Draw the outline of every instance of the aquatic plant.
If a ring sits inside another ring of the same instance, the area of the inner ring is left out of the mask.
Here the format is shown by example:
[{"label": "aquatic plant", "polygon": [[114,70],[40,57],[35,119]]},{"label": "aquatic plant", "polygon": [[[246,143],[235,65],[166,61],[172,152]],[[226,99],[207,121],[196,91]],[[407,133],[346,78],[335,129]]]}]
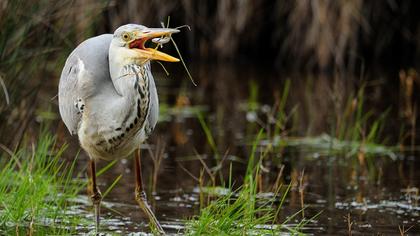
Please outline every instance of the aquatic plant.
[{"label": "aquatic plant", "polygon": [[205,207],[201,209],[199,216],[193,218],[186,223],[186,229],[184,233],[187,235],[247,235],[252,234],[256,235],[273,234],[277,234],[281,232],[289,232],[300,235],[301,228],[309,221],[303,218],[295,227],[289,227],[286,223],[297,216],[304,209],[289,217],[281,224],[278,223],[278,216],[291,185],[285,189],[281,186],[277,187],[275,192],[267,194],[271,197],[264,197],[265,194],[258,191],[258,181],[261,163],[263,156],[256,157],[258,144],[263,134],[261,130],[253,144],[251,153],[248,159],[246,171],[243,184],[239,187],[234,187],[232,181],[232,168],[230,168],[229,180],[226,187],[220,186],[226,190],[223,195],[219,195]]},{"label": "aquatic plant", "polygon": [[82,217],[77,214],[71,214],[68,200],[77,196],[83,186],[77,180],[73,179],[74,161],[70,163],[63,162],[60,158],[66,148],[67,145],[57,146],[54,136],[42,131],[37,142],[32,144],[26,143],[25,147],[10,155],[4,154],[0,160],[0,205],[0,234],[21,233],[25,233],[29,235],[46,233],[51,234],[67,234],[74,231],[76,225],[80,223]]}]

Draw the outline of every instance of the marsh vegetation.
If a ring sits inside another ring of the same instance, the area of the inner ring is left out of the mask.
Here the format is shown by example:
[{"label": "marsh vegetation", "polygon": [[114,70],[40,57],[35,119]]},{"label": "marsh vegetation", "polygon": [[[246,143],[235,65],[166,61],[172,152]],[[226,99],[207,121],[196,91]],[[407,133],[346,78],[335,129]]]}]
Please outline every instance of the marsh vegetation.
[{"label": "marsh vegetation", "polygon": [[[419,232],[419,190],[420,186],[418,132],[418,111],[420,80],[418,76],[420,22],[415,1],[394,2],[332,1],[278,1],[274,3],[263,0],[241,1],[156,1],[148,2],[126,1],[42,1],[4,0],[0,5],[0,217],[0,234],[14,235],[77,234],[92,233],[94,228],[92,207],[86,192],[86,165],[88,158],[80,148],[76,137],[71,137],[59,119],[56,96],[58,79],[66,57],[77,44],[91,36],[111,31],[129,21],[157,27],[170,16],[172,26],[188,24],[192,28],[174,37],[198,87],[192,84],[182,65],[164,65],[169,75],[157,64],[152,64],[160,100],[160,120],[153,136],[142,146],[145,184],[152,205],[165,230],[173,234],[201,235],[290,234],[415,234]],[[99,165],[98,180],[104,196],[103,232],[116,235],[137,232],[154,232],[135,203],[133,194],[134,180],[131,159],[123,159]],[[164,46],[166,50],[175,52],[174,48]]]}]

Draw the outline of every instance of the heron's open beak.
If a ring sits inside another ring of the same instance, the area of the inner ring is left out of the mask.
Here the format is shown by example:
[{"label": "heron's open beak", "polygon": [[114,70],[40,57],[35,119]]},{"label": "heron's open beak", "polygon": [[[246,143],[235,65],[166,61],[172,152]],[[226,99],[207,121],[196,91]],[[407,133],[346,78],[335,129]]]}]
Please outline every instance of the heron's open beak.
[{"label": "heron's open beak", "polygon": [[140,32],[134,32],[136,39],[129,43],[129,48],[136,50],[140,57],[145,58],[152,60],[157,60],[171,62],[179,62],[179,59],[162,52],[161,52],[154,48],[146,48],[145,45],[146,41],[154,38],[165,37],[171,37],[171,34],[180,32],[176,29],[164,28],[148,28]]}]

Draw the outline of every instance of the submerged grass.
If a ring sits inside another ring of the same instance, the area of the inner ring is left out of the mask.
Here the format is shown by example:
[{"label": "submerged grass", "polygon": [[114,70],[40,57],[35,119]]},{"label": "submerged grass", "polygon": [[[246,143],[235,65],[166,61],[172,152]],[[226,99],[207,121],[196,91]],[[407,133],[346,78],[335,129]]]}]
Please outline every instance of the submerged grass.
[{"label": "submerged grass", "polygon": [[264,194],[259,193],[258,188],[258,179],[262,157],[256,158],[257,147],[263,134],[261,130],[252,146],[252,151],[249,157],[243,184],[235,189],[232,183],[232,168],[230,172],[226,190],[224,195],[217,195],[216,199],[203,208],[198,216],[188,221],[186,225],[185,235],[269,235],[278,234],[285,231],[294,234],[301,234],[299,230],[309,221],[305,220],[301,220],[297,226],[293,227],[286,226],[286,223],[297,216],[299,212],[287,219],[283,224],[279,224],[278,216],[287,194],[290,189],[290,184],[283,192],[280,185],[270,197],[263,197]]},{"label": "submerged grass", "polygon": [[[312,137],[285,137],[279,141],[279,145],[285,147],[298,147],[302,150],[306,150],[315,151],[321,155],[325,155],[342,154],[344,151],[344,157],[352,157],[356,156],[360,152],[370,156],[378,156],[378,155],[390,157],[393,161],[397,158],[398,146],[388,146],[372,142],[370,143],[363,143],[360,141],[350,141],[342,140],[332,137],[326,133],[321,135]],[[262,143],[270,143],[270,140],[263,140]]]},{"label": "submerged grass", "polygon": [[32,150],[28,150],[23,148],[14,153],[9,159],[4,156],[0,161],[0,205],[0,234],[14,234],[25,233],[29,235],[36,234],[70,234],[75,230],[75,226],[81,223],[82,218],[77,214],[69,214],[69,204],[68,199],[75,198],[80,191],[83,185],[72,179],[72,175],[75,162],[71,163],[66,163],[58,160],[67,146],[56,147],[55,138],[46,132],[42,132],[37,144],[32,145]]},{"label": "submerged grass", "polygon": [[232,192],[218,199],[203,209],[197,219],[190,221],[187,225],[186,235],[246,235],[252,232],[260,234],[272,232],[273,229],[258,228],[258,227],[269,223],[275,218],[275,210],[269,205],[265,205],[269,202],[272,203],[271,199],[264,205],[258,206],[256,203],[256,184],[254,178],[250,178],[249,184],[245,184],[241,189],[236,192]]},{"label": "submerged grass", "polygon": [[[372,108],[368,109],[366,104],[368,100],[365,86],[364,85],[353,94],[339,102],[335,101],[338,104],[328,103],[337,107],[336,112],[331,112],[327,117],[322,111],[318,115],[329,121],[325,122],[325,128],[313,133],[305,133],[311,129],[309,124],[295,121],[300,120],[302,114],[297,113],[297,107],[311,107],[313,103],[303,104],[297,103],[297,105],[290,107],[286,107],[291,87],[291,81],[286,79],[282,91],[276,94],[276,103],[271,107],[258,107],[256,95],[256,87],[251,85],[248,105],[245,110],[248,119],[249,114],[253,113],[253,118],[250,123],[256,123],[260,126],[256,128],[263,128],[267,135],[261,142],[265,145],[271,145],[282,148],[290,146],[310,147],[328,154],[338,154],[343,153],[347,157],[359,155],[361,153],[368,156],[373,155],[385,155],[395,159],[396,146],[389,145],[389,138],[384,134],[391,109],[389,108],[384,111],[376,111]],[[308,92],[307,95],[314,101],[316,95]],[[247,134],[254,134],[256,130],[254,127],[250,132],[247,128]],[[252,137],[247,143],[253,142]],[[302,130],[299,126],[305,127]],[[321,119],[319,117],[314,120]]]}]

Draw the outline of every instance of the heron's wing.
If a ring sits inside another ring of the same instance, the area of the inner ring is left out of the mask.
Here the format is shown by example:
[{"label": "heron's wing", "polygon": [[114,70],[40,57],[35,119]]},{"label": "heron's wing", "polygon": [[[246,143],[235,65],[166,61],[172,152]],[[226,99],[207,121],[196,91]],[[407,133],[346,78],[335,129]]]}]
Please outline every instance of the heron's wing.
[{"label": "heron's wing", "polygon": [[59,96],[59,109],[62,119],[72,135],[77,133],[78,125],[81,119],[81,115],[80,111],[76,108],[76,104],[78,100],[79,95],[78,82],[80,79],[80,64],[74,57],[70,56],[67,61],[63,70],[60,78],[59,89],[58,98]]},{"label": "heron's wing", "polygon": [[104,34],[86,40],[77,46],[69,56],[62,71],[59,84],[59,91],[58,95],[60,115],[71,134],[76,134],[81,120],[84,103],[84,99],[88,97],[94,98],[104,94],[108,97],[112,97],[115,92],[110,78],[108,60],[108,52],[110,43],[112,39],[112,34]]}]

